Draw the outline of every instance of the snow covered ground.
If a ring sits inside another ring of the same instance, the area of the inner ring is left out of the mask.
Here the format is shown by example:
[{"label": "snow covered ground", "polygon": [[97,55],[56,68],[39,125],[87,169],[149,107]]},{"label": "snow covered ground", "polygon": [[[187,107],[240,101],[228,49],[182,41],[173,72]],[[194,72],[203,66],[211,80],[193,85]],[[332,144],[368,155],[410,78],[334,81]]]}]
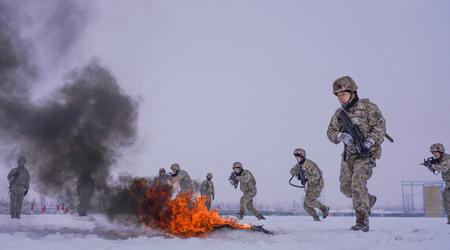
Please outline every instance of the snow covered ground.
[{"label": "snow covered ground", "polygon": [[440,249],[450,249],[450,225],[445,224],[445,218],[389,218],[385,217],[371,218],[371,231],[367,233],[350,231],[349,227],[353,224],[354,219],[350,217],[332,217],[320,222],[313,222],[310,217],[278,216],[269,217],[262,224],[252,217],[248,217],[243,221],[255,225],[264,224],[264,227],[275,232],[275,236],[259,233],[224,229],[202,237],[185,239],[147,232],[141,229],[118,226],[110,223],[103,217],[98,215],[82,218],[71,215],[25,215],[19,220],[13,220],[5,215],[0,215],[0,249],[31,249],[35,250],[70,249],[205,249],[225,249],[229,250],[240,249],[252,250],[275,249],[307,249],[311,250],[324,249],[406,249],[410,250],[417,249],[435,250]]}]

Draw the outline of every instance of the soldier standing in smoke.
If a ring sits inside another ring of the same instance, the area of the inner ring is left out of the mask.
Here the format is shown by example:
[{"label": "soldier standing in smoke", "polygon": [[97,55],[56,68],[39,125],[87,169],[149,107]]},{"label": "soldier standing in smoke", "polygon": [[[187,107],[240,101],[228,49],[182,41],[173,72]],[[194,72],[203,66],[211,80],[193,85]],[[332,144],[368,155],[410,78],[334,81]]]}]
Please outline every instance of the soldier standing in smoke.
[{"label": "soldier standing in smoke", "polygon": [[424,165],[434,172],[437,171],[441,172],[443,181],[445,182],[445,186],[442,198],[444,208],[447,215],[447,224],[450,224],[450,155],[446,154],[444,146],[440,143],[436,143],[430,146],[430,151],[435,158],[431,161],[425,161]]},{"label": "soldier standing in smoke", "polygon": [[159,175],[154,180],[155,184],[161,186],[168,186],[170,185],[169,181],[170,175],[166,174],[166,170],[163,168],[162,167],[159,171]]},{"label": "soldier standing in smoke", "polygon": [[180,194],[185,193],[191,193],[193,192],[193,188],[192,181],[189,175],[185,170],[181,170],[179,164],[175,163],[170,166],[172,173],[171,183],[174,183],[178,182],[180,187]]},{"label": "soldier standing in smoke", "polygon": [[212,181],[211,181],[213,177],[212,173],[208,173],[206,176],[206,180],[203,181],[200,186],[200,191],[201,195],[206,197],[205,204],[206,208],[207,207],[209,211],[211,207],[212,200],[214,200],[214,185]]},{"label": "soldier standing in smoke", "polygon": [[357,86],[353,79],[348,76],[344,76],[336,80],[333,84],[333,93],[338,99],[342,107],[336,110],[330,121],[327,131],[327,136],[331,142],[337,144],[343,141],[344,145],[344,150],[342,157],[340,176],[340,188],[342,193],[349,198],[352,198],[356,217],[356,224],[350,228],[353,230],[361,230],[365,232],[369,231],[369,217],[371,209],[376,201],[376,197],[368,193],[367,182],[372,175],[373,169],[376,165],[375,160],[380,158],[381,154],[381,145],[386,135],[386,123],[378,106],[367,99],[359,99],[357,92]]},{"label": "soldier standing in smoke", "polygon": [[23,155],[18,158],[18,166],[10,171],[7,177],[9,182],[10,204],[10,210],[11,218],[15,218],[19,219],[21,214],[23,199],[27,195],[30,185],[30,176],[28,171],[25,167],[26,159]]},{"label": "soldier standing in smoke", "polygon": [[328,216],[329,208],[317,200],[324,186],[324,183],[322,175],[322,171],[318,168],[317,164],[310,160],[306,158],[306,152],[303,148],[299,148],[294,150],[294,155],[298,162],[290,171],[292,176],[296,176],[302,171],[304,172],[304,176],[307,181],[305,191],[304,208],[307,213],[313,217],[314,221],[321,221],[315,209],[316,208],[320,209],[322,213],[322,218],[326,218]]},{"label": "soldier standing in smoke", "polygon": [[93,195],[94,191],[94,182],[93,178],[89,175],[84,176],[80,177],[79,178],[77,182],[77,194],[79,198],[79,208],[78,210],[79,216],[86,216],[88,211],[90,208],[90,201]]},{"label": "soldier standing in smoke", "polygon": [[237,188],[237,184],[239,183],[241,191],[244,193],[240,200],[240,211],[238,215],[238,219],[243,219],[246,209],[252,213],[258,220],[265,219],[263,215],[254,207],[253,203],[253,199],[257,193],[256,185],[256,181],[252,174],[249,170],[243,169],[243,165],[239,162],[235,162],[233,165],[233,171],[229,179],[230,180],[230,184]]}]

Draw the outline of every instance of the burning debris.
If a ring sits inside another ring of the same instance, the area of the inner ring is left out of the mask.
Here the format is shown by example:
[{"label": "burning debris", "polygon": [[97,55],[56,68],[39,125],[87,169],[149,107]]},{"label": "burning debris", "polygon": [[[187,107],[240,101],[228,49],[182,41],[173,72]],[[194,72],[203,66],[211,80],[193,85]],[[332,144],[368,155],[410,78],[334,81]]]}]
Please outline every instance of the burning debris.
[{"label": "burning debris", "polygon": [[138,206],[134,210],[141,224],[147,228],[153,230],[157,230],[177,236],[182,237],[194,237],[209,233],[222,228],[226,228],[262,232],[268,234],[274,234],[260,226],[254,226],[246,224],[240,224],[234,219],[220,216],[218,210],[209,211],[204,203],[206,198],[205,196],[195,197],[190,193],[181,193],[172,199],[172,190],[171,186],[155,184],[149,187],[145,193],[142,192],[145,185],[141,180],[137,179],[131,186],[131,192],[138,201]]}]

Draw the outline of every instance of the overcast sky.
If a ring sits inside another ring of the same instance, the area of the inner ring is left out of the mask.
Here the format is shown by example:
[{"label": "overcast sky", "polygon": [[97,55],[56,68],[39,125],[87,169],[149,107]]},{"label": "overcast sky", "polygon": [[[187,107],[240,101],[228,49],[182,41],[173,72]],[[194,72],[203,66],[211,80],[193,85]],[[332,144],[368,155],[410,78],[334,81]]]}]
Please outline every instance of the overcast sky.
[{"label": "overcast sky", "polygon": [[289,171],[296,161],[291,154],[296,147],[306,148],[308,158],[316,162],[323,171],[325,183],[322,199],[332,207],[350,206],[352,201],[339,192],[340,155],[343,148],[328,141],[325,133],[331,117],[340,104],[332,93],[332,81],[344,75],[351,75],[358,84],[360,97],[369,99],[378,105],[387,121],[387,131],[395,140],[394,145],[386,141],[383,145],[383,153],[369,182],[369,191],[378,196],[379,205],[401,204],[401,180],[441,180],[419,164],[425,157],[429,157],[429,146],[435,142],[442,142],[450,151],[450,3],[446,1],[302,1],[171,1],[156,1],[96,1],[90,13],[90,19],[76,44],[60,64],[54,65],[44,78],[45,86],[39,87],[42,95],[58,85],[63,74],[75,66],[83,65],[94,57],[112,71],[125,91],[140,99],[138,138],[137,144],[125,151],[115,173],[127,171],[135,175],[155,175],[159,168],[178,162],[194,179],[203,180],[207,172],[213,172],[217,201],[238,201],[241,193],[230,186],[227,181],[233,161],[239,161],[256,176],[258,192],[256,201],[265,203],[288,202],[300,198],[302,191],[288,185]]}]

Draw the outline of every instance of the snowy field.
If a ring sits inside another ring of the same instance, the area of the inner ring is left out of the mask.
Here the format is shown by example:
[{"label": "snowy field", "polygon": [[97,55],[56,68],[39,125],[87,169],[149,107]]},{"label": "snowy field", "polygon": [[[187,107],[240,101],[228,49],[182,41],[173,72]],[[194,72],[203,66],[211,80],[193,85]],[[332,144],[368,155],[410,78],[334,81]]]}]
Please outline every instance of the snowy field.
[{"label": "snowy field", "polygon": [[[445,218],[389,218],[383,217],[371,218],[371,231],[367,233],[350,231],[349,227],[353,224],[354,219],[350,217],[332,217],[320,222],[313,222],[311,218],[304,216],[297,217],[291,216],[275,216],[269,217],[263,223],[265,228],[274,231],[277,235],[266,235],[261,233],[224,229],[199,238],[183,239],[146,231],[141,229],[123,227],[111,224],[102,216],[90,216],[83,218],[70,215],[25,215],[19,220],[13,220],[5,215],[0,215],[0,249],[31,249],[35,250],[104,249],[223,249],[229,250],[240,249],[252,250],[273,249],[281,250],[288,249],[307,249],[311,250],[322,249],[406,249],[410,250],[417,249],[423,250],[450,249],[450,225],[445,224]],[[251,217],[243,221],[257,225],[261,224]]]}]

